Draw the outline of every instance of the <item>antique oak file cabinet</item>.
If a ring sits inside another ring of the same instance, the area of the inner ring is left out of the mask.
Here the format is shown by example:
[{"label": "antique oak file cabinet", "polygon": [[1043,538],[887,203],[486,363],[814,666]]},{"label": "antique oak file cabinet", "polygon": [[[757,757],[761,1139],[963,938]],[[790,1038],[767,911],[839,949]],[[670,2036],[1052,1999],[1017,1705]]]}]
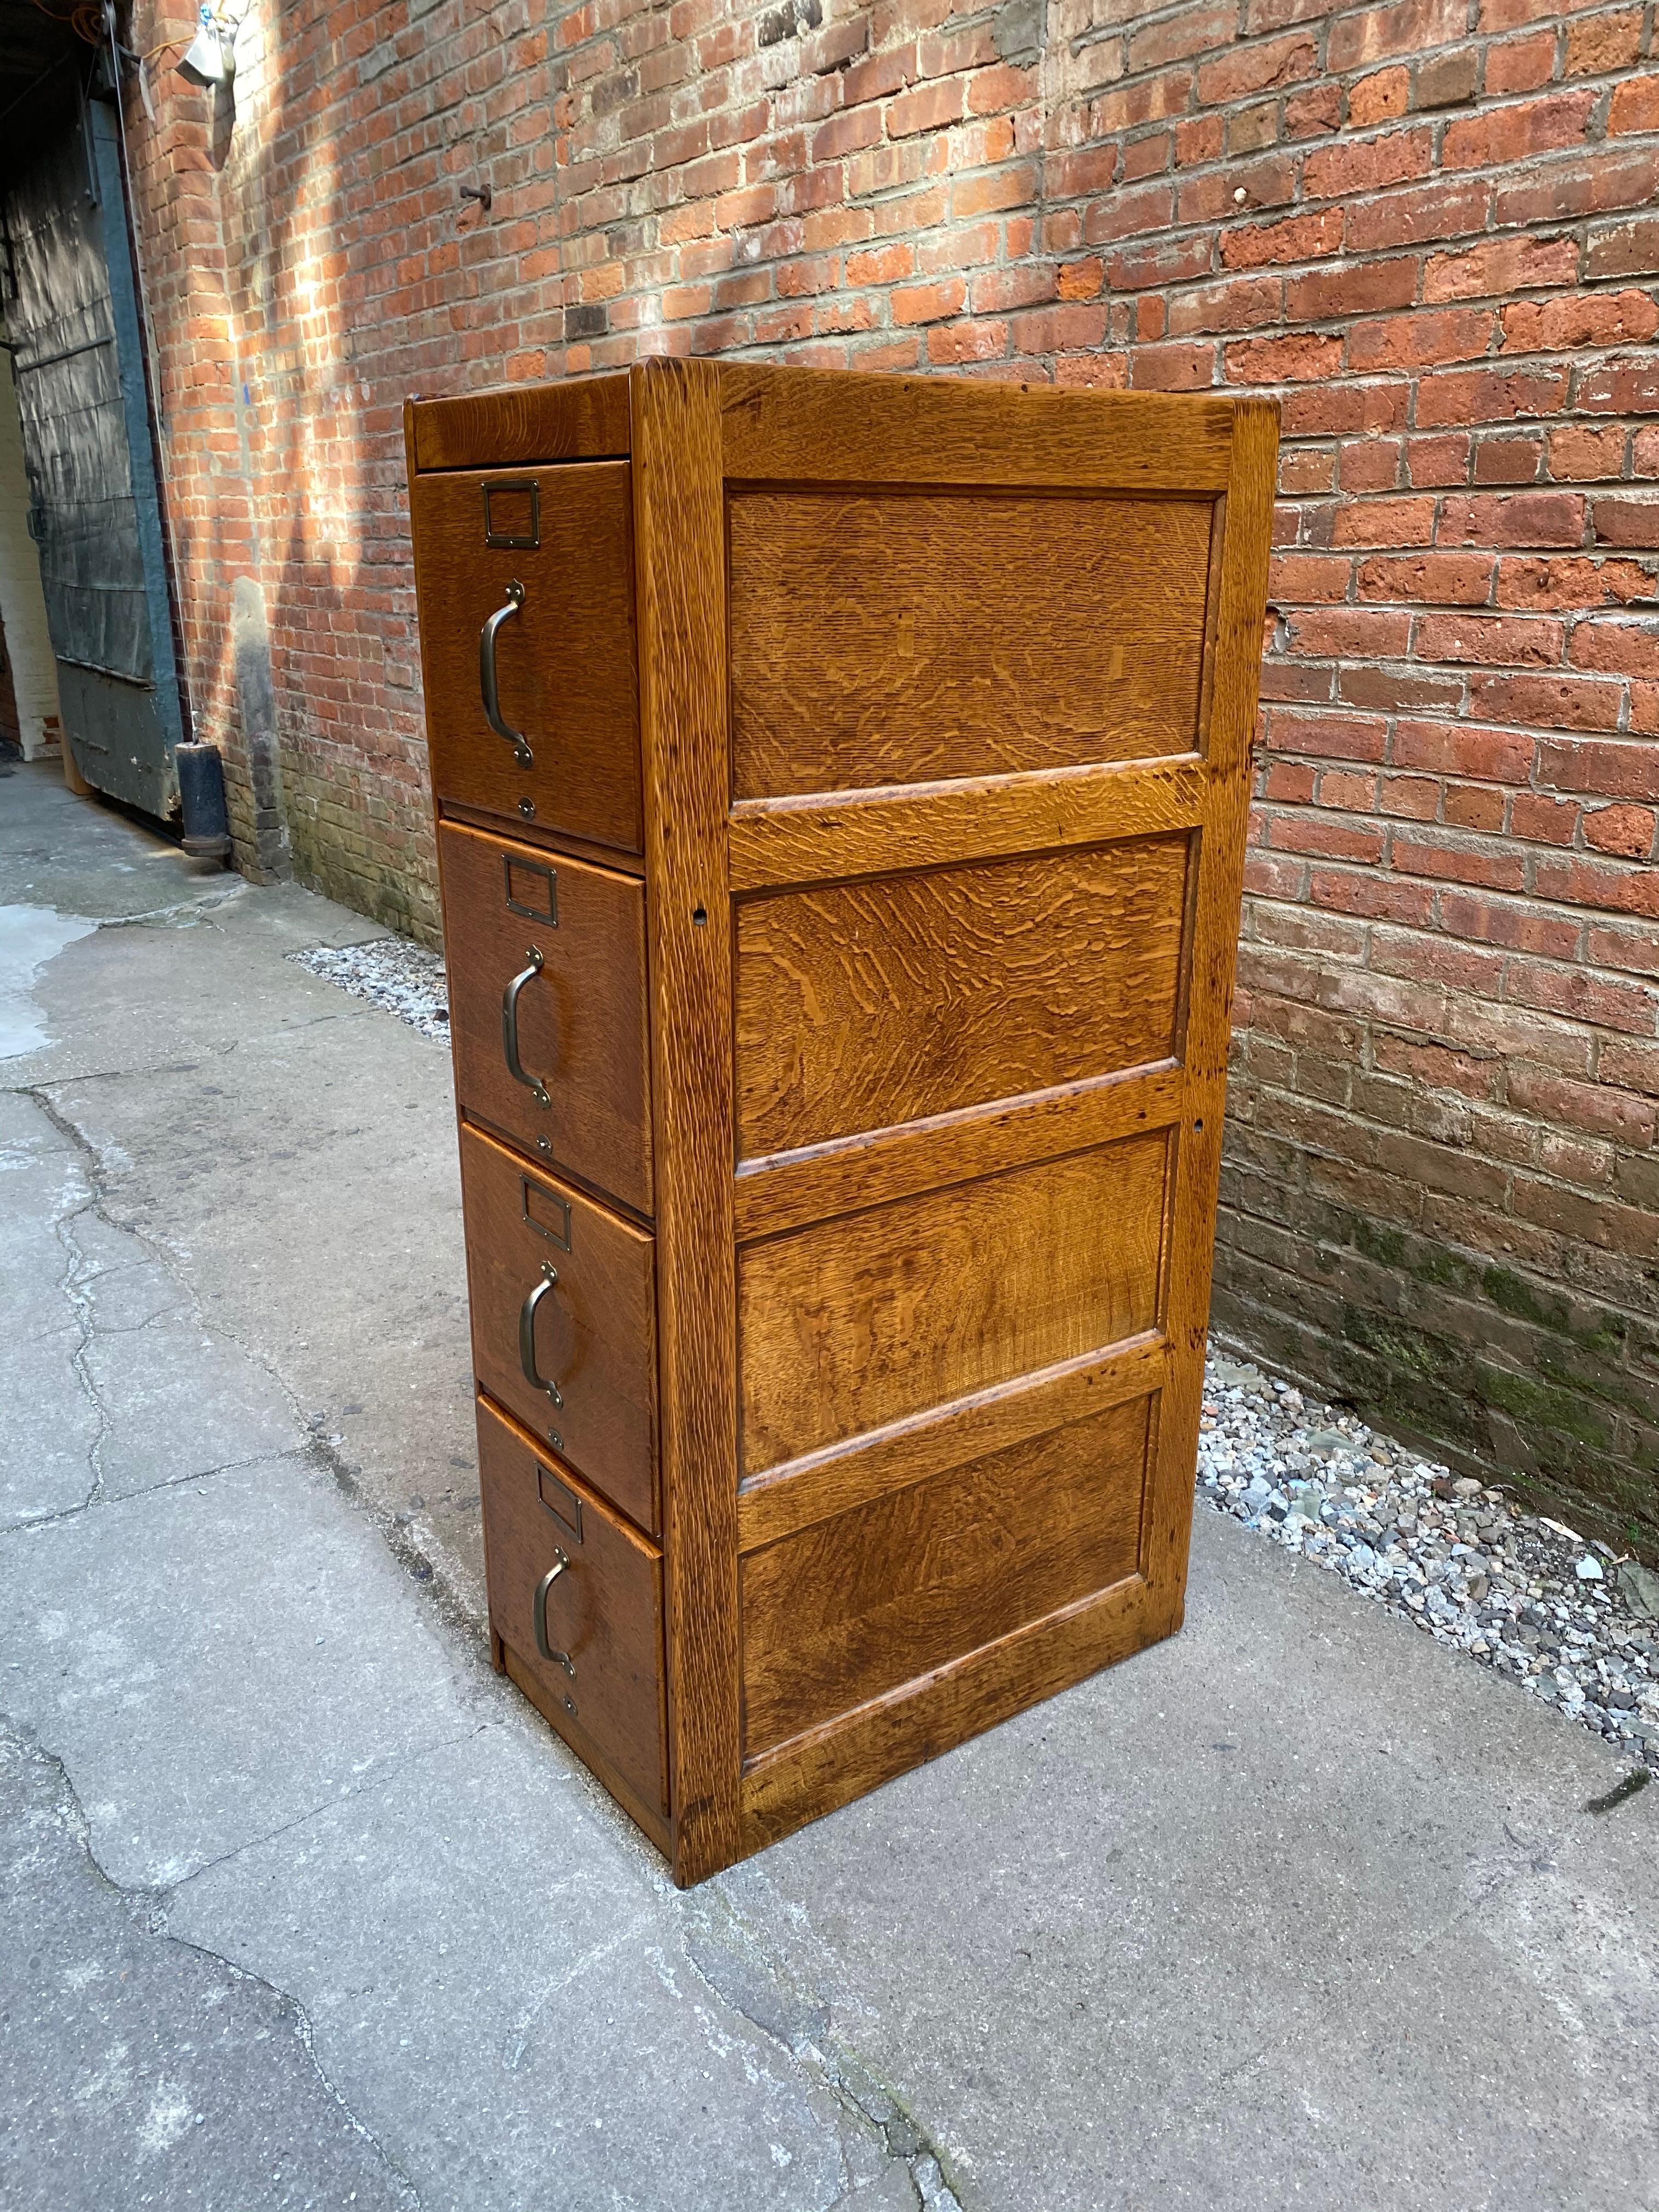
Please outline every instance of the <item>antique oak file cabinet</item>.
[{"label": "antique oak file cabinet", "polygon": [[1254,400],[1052,392],[720,363],[658,362],[592,380],[410,404],[407,423],[422,642],[451,986],[494,1656],[690,1882],[1177,1627],[1182,1609],[1276,446],[1274,410]]}]

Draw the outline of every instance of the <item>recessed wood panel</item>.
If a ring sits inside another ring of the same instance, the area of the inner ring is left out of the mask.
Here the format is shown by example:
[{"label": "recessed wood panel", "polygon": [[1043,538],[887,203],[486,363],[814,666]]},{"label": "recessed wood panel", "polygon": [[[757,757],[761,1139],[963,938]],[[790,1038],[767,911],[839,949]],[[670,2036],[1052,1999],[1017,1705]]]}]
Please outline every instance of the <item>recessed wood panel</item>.
[{"label": "recessed wood panel", "polygon": [[741,1574],[745,1757],[755,1755],[1135,1573],[1138,1565],[1152,1399],[1142,1397],[880,1498],[743,1559]]},{"label": "recessed wood panel", "polygon": [[738,492],[728,501],[732,777],[738,799],[986,775],[1182,752],[1196,745],[1212,512],[1211,500],[883,492],[796,488]]},{"label": "recessed wood panel", "polygon": [[636,1523],[655,1534],[659,1526],[656,1477],[656,1340],[653,1238],[573,1188],[533,1170],[500,1145],[464,1126],[461,1157],[475,1369],[482,1385]]},{"label": "recessed wood panel", "polygon": [[[645,893],[639,880],[446,823],[439,833],[458,1101],[461,1111],[502,1133],[543,1164],[574,1175],[644,1214],[653,1204],[646,1015]],[[507,1056],[511,1039],[522,1075],[515,1075]]]},{"label": "recessed wood panel", "polygon": [[[664,1737],[662,1577],[661,1553],[567,1479],[569,1471],[544,1458],[482,1397],[477,1410],[484,1540],[491,1625],[543,1693],[536,1701],[552,1723],[591,1761],[594,1750],[653,1813],[665,1814],[669,1802]],[[572,1499],[580,1501],[574,1521],[568,1509]]]},{"label": "recessed wood panel", "polygon": [[750,1474],[922,1410],[1120,1341],[1156,1323],[1169,1139],[1160,1132],[944,1189],[805,1229],[738,1253],[738,1305],[743,1472]]},{"label": "recessed wood panel", "polygon": [[[460,805],[635,853],[641,847],[641,792],[634,608],[631,473],[627,462],[418,475],[410,491],[433,793],[441,805]],[[481,666],[481,636],[497,614],[492,644],[500,721],[521,735],[530,762],[487,718]]]},{"label": "recessed wood panel", "polygon": [[1179,836],[898,875],[746,900],[737,907],[736,1037],[739,1160],[783,1152],[1139,1066],[1173,1054],[1188,840]]}]

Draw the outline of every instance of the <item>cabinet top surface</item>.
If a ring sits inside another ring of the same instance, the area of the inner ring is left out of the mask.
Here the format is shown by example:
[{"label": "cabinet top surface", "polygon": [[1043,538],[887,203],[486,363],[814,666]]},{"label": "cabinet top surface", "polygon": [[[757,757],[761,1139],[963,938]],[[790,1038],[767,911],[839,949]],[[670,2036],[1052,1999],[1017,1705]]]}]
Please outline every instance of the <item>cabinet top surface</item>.
[{"label": "cabinet top surface", "polygon": [[932,463],[910,480],[1134,483],[1161,489],[1219,489],[1224,486],[1235,424],[1245,411],[1277,412],[1276,403],[1231,395],[1079,391],[939,376],[901,376],[748,362],[653,360],[605,374],[408,402],[407,423],[410,471],[480,469],[629,456],[639,386],[646,379],[712,378],[719,391],[727,477],[842,479],[866,475],[895,439],[913,454],[919,436],[932,447]]}]

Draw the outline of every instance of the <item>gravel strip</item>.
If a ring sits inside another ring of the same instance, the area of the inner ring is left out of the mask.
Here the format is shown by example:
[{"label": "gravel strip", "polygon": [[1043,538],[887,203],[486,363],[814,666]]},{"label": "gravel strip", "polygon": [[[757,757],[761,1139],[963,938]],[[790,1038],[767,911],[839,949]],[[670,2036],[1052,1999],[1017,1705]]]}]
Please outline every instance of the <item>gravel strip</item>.
[{"label": "gravel strip", "polygon": [[1516,1682],[1659,1770],[1659,1576],[1553,1520],[1527,1514],[1500,1489],[1450,1473],[1244,1361],[1213,1352],[1206,1365],[1199,1457],[1199,1496],[1290,1550],[1343,1576],[1355,1589]]},{"label": "gravel strip", "polygon": [[345,948],[318,947],[287,955],[294,963],[351,994],[392,1012],[428,1037],[447,1040],[450,1033],[446,969],[442,957],[403,938],[392,937]]}]

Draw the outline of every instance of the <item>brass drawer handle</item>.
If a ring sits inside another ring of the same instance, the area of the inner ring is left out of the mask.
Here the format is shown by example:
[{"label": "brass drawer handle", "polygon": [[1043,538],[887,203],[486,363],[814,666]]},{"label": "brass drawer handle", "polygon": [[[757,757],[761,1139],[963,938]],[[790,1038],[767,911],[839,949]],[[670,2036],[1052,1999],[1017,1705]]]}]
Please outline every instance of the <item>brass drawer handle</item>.
[{"label": "brass drawer handle", "polygon": [[534,1335],[536,1311],[542,1299],[549,1294],[557,1282],[557,1269],[550,1262],[544,1262],[541,1276],[525,1298],[520,1318],[519,1344],[521,1370],[532,1388],[545,1393],[556,1407],[562,1407],[562,1393],[555,1382],[541,1377],[538,1369]]},{"label": "brass drawer handle", "polygon": [[574,1680],[576,1672],[574,1665],[568,1653],[551,1647],[547,1629],[546,1612],[548,1597],[554,1581],[569,1567],[568,1557],[561,1548],[556,1554],[556,1563],[539,1581],[532,1597],[532,1621],[538,1652],[544,1662],[562,1666],[568,1678]]},{"label": "brass drawer handle", "polygon": [[542,971],[544,963],[540,948],[532,945],[526,950],[527,967],[511,979],[505,988],[502,1004],[502,1036],[504,1056],[509,1073],[531,1091],[541,1106],[550,1107],[551,1100],[544,1081],[525,1070],[520,1057],[518,1040],[518,999],[523,988]]},{"label": "brass drawer handle", "polygon": [[495,732],[514,746],[516,764],[524,769],[533,767],[533,755],[524,734],[505,723],[500,712],[496,663],[496,641],[501,627],[520,611],[526,596],[522,584],[515,578],[508,583],[507,604],[489,616],[480,633],[479,663],[482,702],[485,716]]}]

